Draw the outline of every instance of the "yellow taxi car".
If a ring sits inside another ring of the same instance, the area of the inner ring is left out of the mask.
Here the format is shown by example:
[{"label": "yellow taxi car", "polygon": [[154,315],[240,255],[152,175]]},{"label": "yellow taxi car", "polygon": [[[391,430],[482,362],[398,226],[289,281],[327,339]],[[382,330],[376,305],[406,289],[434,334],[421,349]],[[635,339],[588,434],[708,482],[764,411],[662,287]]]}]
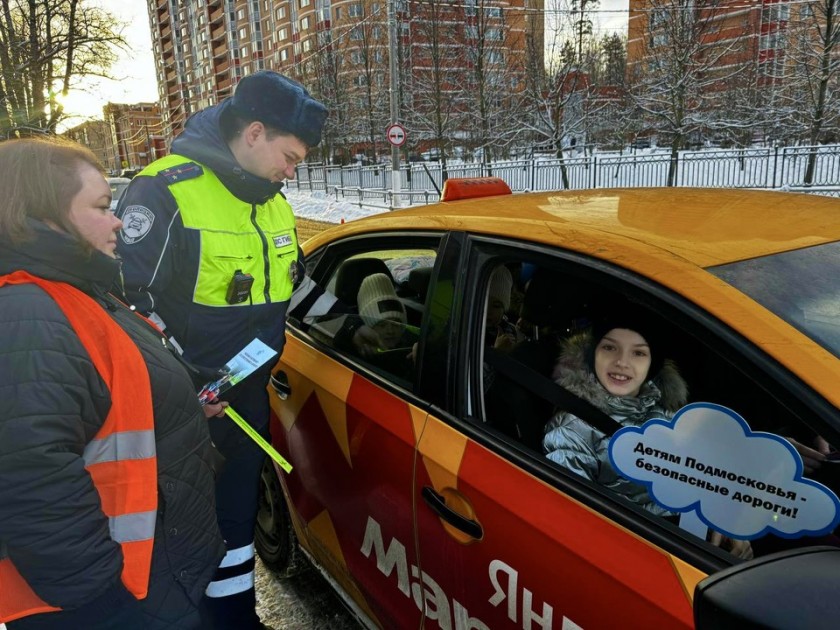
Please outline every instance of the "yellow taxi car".
[{"label": "yellow taxi car", "polygon": [[[291,574],[303,555],[321,571],[365,626],[387,628],[621,628],[835,627],[839,618],[824,608],[836,599],[840,539],[833,534],[840,520],[834,447],[840,445],[840,201],[815,196],[742,190],[650,189],[577,191],[468,198],[486,182],[454,182],[443,198],[466,198],[346,223],[306,242],[308,274],[347,304],[351,314],[320,321],[290,321],[285,348],[271,381],[273,446],[294,466],[290,474],[266,464],[256,546],[262,559],[280,574]],[[643,311],[688,387],[688,404],[673,417],[654,420],[639,427],[604,426],[605,419],[552,379],[563,344],[609,312],[629,303]],[[567,407],[610,439],[609,467],[647,492],[658,508],[652,510],[546,457],[543,436],[552,414]],[[398,335],[377,334],[382,318]]]}]

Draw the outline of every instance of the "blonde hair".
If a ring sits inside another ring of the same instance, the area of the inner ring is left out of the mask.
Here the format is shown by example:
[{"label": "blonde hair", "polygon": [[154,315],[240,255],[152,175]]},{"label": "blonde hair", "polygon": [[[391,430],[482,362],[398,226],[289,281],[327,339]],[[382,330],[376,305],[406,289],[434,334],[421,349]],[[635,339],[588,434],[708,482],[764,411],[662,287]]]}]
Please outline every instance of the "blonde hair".
[{"label": "blonde hair", "polygon": [[33,219],[51,222],[83,241],[69,219],[69,212],[72,200],[83,187],[79,172],[86,163],[104,175],[104,169],[96,157],[87,147],[58,137],[46,137],[8,140],[0,143],[0,235],[14,243],[24,242],[32,238],[32,231],[26,219]]}]

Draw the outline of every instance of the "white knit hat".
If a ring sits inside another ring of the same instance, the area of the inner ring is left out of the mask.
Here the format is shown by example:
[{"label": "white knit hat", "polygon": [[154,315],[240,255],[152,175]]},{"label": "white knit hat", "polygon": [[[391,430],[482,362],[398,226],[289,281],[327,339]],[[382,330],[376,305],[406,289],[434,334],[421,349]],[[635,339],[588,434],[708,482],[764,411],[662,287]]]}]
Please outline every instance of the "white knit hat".
[{"label": "white knit hat", "polygon": [[364,278],[360,286],[357,301],[360,315],[367,325],[373,326],[380,321],[385,319],[405,324],[407,320],[404,306],[398,299],[391,281],[384,273],[377,273]]},{"label": "white knit hat", "polygon": [[504,266],[500,265],[494,271],[491,277],[488,295],[488,300],[496,299],[502,302],[505,311],[509,310],[513,281],[512,276],[509,270]]}]

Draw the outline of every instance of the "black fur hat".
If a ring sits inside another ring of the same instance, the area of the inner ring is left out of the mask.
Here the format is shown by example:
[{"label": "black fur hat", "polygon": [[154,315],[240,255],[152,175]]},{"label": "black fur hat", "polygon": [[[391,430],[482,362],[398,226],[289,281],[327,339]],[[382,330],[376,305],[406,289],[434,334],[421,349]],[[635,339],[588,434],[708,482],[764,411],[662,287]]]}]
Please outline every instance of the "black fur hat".
[{"label": "black fur hat", "polygon": [[265,70],[253,73],[241,79],[232,97],[231,106],[234,111],[248,119],[255,120],[280,131],[289,133],[297,137],[309,147],[315,147],[320,143],[322,130],[328,114],[327,108],[320,102],[311,96],[305,88],[295,81],[274,71]]}]

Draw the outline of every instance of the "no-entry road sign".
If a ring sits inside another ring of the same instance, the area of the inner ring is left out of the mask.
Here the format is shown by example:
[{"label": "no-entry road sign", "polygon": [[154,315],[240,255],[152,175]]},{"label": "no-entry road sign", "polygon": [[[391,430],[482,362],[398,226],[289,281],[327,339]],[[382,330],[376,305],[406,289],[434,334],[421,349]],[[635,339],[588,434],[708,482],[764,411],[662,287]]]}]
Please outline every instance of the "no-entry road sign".
[{"label": "no-entry road sign", "polygon": [[393,145],[399,147],[405,143],[407,137],[407,133],[405,129],[402,125],[396,123],[389,126],[386,131],[386,135],[389,142]]}]

